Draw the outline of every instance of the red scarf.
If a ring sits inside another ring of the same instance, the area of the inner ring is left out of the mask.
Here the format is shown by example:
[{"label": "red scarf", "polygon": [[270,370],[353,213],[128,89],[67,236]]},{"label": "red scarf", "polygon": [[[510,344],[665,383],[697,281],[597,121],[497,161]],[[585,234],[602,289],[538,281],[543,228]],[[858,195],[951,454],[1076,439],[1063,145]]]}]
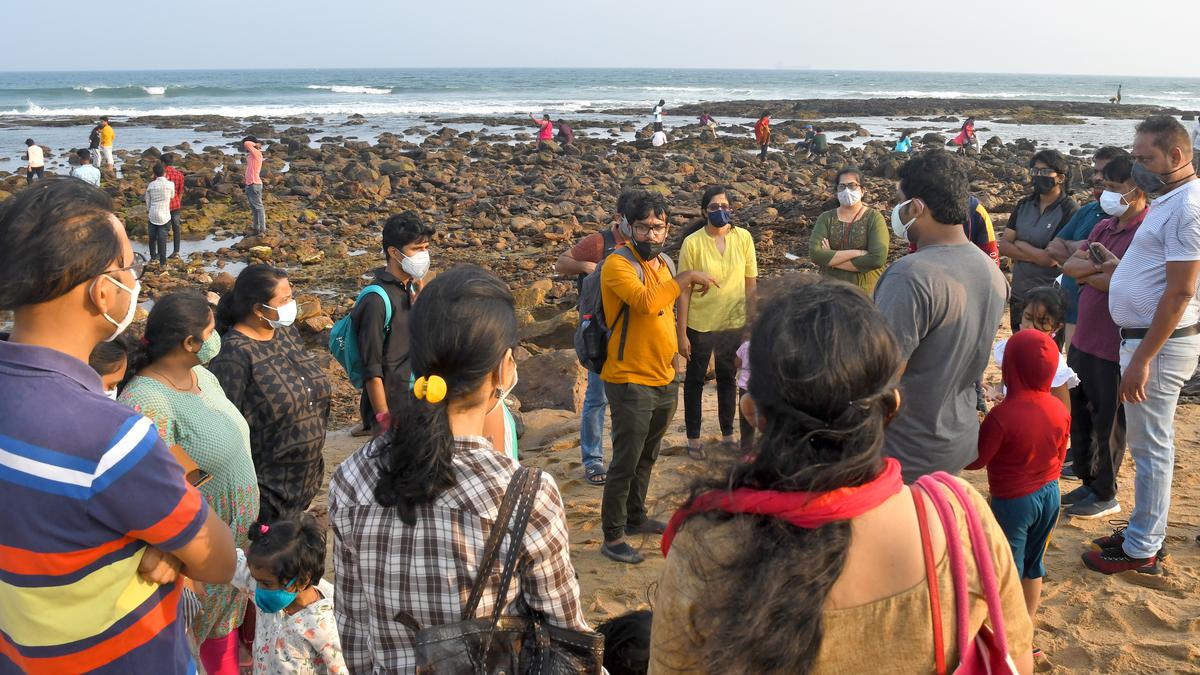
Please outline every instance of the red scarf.
[{"label": "red scarf", "polygon": [[716,510],[734,514],[748,514],[763,515],[782,520],[798,527],[812,529],[836,521],[852,519],[875,508],[899,492],[903,487],[900,464],[895,458],[887,458],[882,472],[874,479],[860,486],[839,488],[825,492],[790,492],[741,488],[731,492],[711,491],[698,495],[689,506],[677,510],[670,520],[662,539],[661,550],[666,557],[674,536],[687,518],[700,512]]}]

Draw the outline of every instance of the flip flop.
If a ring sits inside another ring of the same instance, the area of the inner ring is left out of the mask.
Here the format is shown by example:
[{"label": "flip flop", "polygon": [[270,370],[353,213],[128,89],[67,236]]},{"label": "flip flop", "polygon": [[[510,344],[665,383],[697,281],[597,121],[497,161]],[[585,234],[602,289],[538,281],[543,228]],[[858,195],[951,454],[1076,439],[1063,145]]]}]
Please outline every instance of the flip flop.
[{"label": "flip flop", "polygon": [[604,486],[607,479],[607,475],[605,471],[601,470],[597,470],[595,471],[590,471],[585,474],[585,479],[590,485],[597,486]]}]

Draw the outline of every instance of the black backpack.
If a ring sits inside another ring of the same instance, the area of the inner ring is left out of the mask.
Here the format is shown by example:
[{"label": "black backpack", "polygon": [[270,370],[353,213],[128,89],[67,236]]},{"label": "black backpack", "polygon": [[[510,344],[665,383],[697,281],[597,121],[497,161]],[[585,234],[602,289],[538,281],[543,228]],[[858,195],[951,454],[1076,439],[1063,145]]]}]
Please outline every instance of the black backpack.
[{"label": "black backpack", "polygon": [[[574,335],[574,346],[580,362],[586,369],[597,374],[601,372],[608,356],[607,351],[609,339],[618,322],[625,319],[617,356],[617,360],[622,360],[629,327],[629,306],[623,303],[617,315],[611,322],[607,320],[603,307],[601,287],[601,273],[606,257],[597,266],[593,272],[582,280],[579,302],[580,323]],[[639,260],[627,246],[613,250],[612,254],[622,257],[632,264],[639,279],[644,283],[644,274]],[[666,255],[660,254],[659,259],[666,265],[672,277],[676,274],[674,262]]]}]

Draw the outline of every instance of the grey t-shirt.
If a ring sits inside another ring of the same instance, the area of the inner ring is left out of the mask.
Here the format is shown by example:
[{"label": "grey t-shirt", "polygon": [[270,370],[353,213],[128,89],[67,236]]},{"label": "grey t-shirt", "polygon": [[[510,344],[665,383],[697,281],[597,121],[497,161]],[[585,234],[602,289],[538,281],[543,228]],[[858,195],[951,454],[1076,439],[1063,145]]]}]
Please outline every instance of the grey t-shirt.
[{"label": "grey t-shirt", "polygon": [[927,246],[898,260],[885,272],[876,289],[875,302],[894,332],[907,365],[901,380],[902,406],[886,430],[885,453],[900,460],[906,482],[939,470],[957,474],[977,457],[979,422],[977,414],[975,385],[987,365],[991,347],[1007,302],[1008,286],[996,264],[972,243]]},{"label": "grey t-shirt", "polygon": [[[1069,197],[1064,196],[1044,211],[1040,211],[1039,198],[1035,194],[1020,201],[1011,216],[1006,227],[1015,229],[1017,240],[1026,242],[1040,249],[1045,249],[1079,208],[1075,201]],[[1041,286],[1050,286],[1061,272],[1059,267],[1045,267],[1029,262],[1014,260],[1012,278],[1012,300],[1022,299],[1029,290]]]}]

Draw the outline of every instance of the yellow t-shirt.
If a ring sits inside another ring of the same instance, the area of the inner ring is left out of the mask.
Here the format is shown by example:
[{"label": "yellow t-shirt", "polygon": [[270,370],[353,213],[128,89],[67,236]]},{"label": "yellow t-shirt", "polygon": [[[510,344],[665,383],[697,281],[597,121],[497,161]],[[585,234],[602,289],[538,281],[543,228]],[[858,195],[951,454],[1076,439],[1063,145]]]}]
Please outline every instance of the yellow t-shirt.
[{"label": "yellow t-shirt", "polygon": [[693,331],[708,332],[741,329],[746,325],[746,302],[745,279],[757,277],[757,260],[752,236],[745,228],[733,227],[725,236],[725,253],[718,252],[714,238],[703,228],[688,236],[682,244],[679,262],[679,271],[698,270],[715,276],[720,287],[711,287],[705,296],[694,292],[690,298],[687,324]]},{"label": "yellow t-shirt", "polygon": [[[606,361],[601,374],[602,381],[617,384],[637,384],[647,386],[664,386],[674,379],[673,357],[678,348],[675,326],[674,305],[680,291],[666,264],[660,262],[657,269],[640,262],[645,282],[640,281],[633,266],[624,257],[613,254],[606,259],[601,269],[601,285],[602,301],[606,319],[615,323],[609,341]],[[623,304],[628,306],[629,317],[628,330],[623,359],[619,357],[620,338],[625,328],[625,317],[617,318]]]},{"label": "yellow t-shirt", "polygon": [[115,132],[111,125],[106,125],[101,128],[100,132],[101,146],[104,147],[112,147],[114,142]]}]

